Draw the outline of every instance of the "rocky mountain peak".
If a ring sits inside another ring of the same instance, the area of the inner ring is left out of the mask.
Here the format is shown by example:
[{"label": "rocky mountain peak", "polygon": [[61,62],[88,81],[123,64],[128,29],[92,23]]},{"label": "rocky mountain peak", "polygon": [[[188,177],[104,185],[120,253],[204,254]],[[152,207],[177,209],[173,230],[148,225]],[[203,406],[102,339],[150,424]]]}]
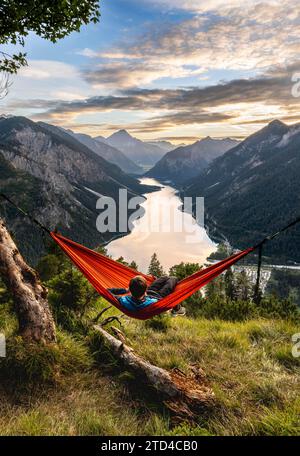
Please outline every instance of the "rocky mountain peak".
[{"label": "rocky mountain peak", "polygon": [[122,129],[114,133],[108,138],[107,139],[117,138],[122,139],[135,139],[124,129]]}]

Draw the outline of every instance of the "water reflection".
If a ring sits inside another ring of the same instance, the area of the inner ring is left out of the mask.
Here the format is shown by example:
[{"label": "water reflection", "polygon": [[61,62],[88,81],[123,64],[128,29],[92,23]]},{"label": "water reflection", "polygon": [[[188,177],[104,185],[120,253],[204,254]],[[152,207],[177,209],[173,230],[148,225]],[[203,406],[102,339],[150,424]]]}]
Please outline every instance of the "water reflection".
[{"label": "water reflection", "polygon": [[128,261],[135,260],[141,271],[146,272],[149,264],[150,258],[155,251],[166,272],[173,265],[182,262],[193,262],[203,264],[209,254],[216,250],[216,245],[208,236],[204,228],[198,225],[190,214],[180,212],[181,201],[176,194],[176,190],[168,185],[162,186],[158,181],[148,178],[141,178],[143,184],[160,186],[161,190],[146,195],[147,199],[142,205],[145,211],[144,215],[138,220],[134,221],[134,227],[131,233],[127,236],[112,241],[107,247],[108,253],[115,259],[122,256]]}]

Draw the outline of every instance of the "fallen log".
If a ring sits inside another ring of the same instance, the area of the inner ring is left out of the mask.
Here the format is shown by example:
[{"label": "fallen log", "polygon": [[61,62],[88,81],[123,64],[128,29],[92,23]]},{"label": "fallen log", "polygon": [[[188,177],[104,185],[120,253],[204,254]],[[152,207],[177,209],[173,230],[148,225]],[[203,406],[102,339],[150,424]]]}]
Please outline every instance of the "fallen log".
[{"label": "fallen log", "polygon": [[171,371],[161,368],[152,364],[136,354],[132,348],[125,344],[124,340],[124,336],[119,330],[114,331],[118,339],[109,333],[99,325],[95,325],[94,329],[100,333],[110,349],[117,358],[127,367],[131,369],[144,379],[147,384],[151,386],[161,395],[166,406],[178,415],[193,417],[198,413],[201,408],[206,407],[212,404],[214,396],[212,391],[206,383],[205,376],[200,369],[197,373],[194,368],[194,371],[190,376],[186,375],[178,369]]}]

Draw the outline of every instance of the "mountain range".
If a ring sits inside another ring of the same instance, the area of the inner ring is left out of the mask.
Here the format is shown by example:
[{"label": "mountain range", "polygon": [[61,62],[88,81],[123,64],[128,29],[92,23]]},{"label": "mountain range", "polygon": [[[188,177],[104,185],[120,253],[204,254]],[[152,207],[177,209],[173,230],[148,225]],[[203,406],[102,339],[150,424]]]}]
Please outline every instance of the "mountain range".
[{"label": "mountain range", "polygon": [[[96,210],[96,201],[102,194],[118,199],[119,188],[126,188],[131,196],[149,191],[151,187],[141,185],[136,179],[123,172],[119,167],[105,160],[65,131],[58,127],[43,123],[36,123],[24,117],[11,117],[9,118],[0,118],[0,176],[1,192],[6,193],[21,206],[30,212],[43,223],[51,229],[57,227],[73,239],[88,246],[93,247],[111,238],[112,234],[107,232],[103,235],[96,230],[96,219],[99,214]],[[1,208],[1,214],[5,219],[10,230],[14,233],[22,252],[31,262],[35,262],[43,249],[44,241],[43,236],[39,230],[21,216],[10,205],[4,204]]]},{"label": "mountain range", "polygon": [[[152,146],[160,147],[165,153],[170,152],[170,151],[175,149],[176,147],[176,146],[168,141],[164,140],[158,140],[154,141],[147,141],[147,145],[148,144]],[[182,145],[184,145],[183,143]]]},{"label": "mountain range", "polygon": [[[124,153],[127,157],[139,166],[141,166],[146,169],[148,169],[157,163],[165,154],[166,150],[158,145],[144,142],[132,136],[125,130],[119,130],[111,135],[106,140],[105,138],[105,143],[119,150]],[[95,139],[101,142],[103,141],[103,137],[96,137]]]},{"label": "mountain range", "polygon": [[74,132],[68,129],[66,132],[73,136],[98,155],[104,158],[108,161],[117,165],[126,173],[136,175],[141,175],[145,173],[145,170],[154,165],[163,156],[168,152],[172,150],[176,147],[171,143],[167,141],[159,141],[145,142],[133,137],[125,130],[119,130],[107,138],[100,136],[92,137],[86,134]]},{"label": "mountain range", "polygon": [[[222,233],[234,247],[242,248],[253,245],[269,234],[275,232],[281,227],[300,215],[300,125],[288,126],[279,121],[275,120],[215,160],[185,187],[183,194],[187,196],[200,196],[205,197],[206,224],[210,229],[210,234],[218,236]],[[291,229],[271,242],[265,245],[265,253],[270,255],[278,261],[287,262],[295,261],[300,262],[300,232],[299,226]]]},{"label": "mountain range", "polygon": [[[74,133],[46,123],[32,121],[23,117],[0,117],[0,189],[51,229],[57,227],[74,240],[93,247],[112,238],[112,233],[99,233],[95,226],[97,216],[96,201],[103,194],[117,199],[120,187],[128,189],[129,196],[152,191],[153,187],[145,186],[128,174],[139,174],[141,170],[136,159],[130,161],[127,156],[130,150],[129,143],[133,144],[132,157],[138,154],[137,140],[124,131],[117,132],[107,140]],[[206,224],[215,239],[226,238],[236,249],[252,245],[300,215],[300,124],[290,126],[276,120],[239,143],[230,139],[217,140],[208,137],[188,146],[179,147],[169,152],[156,145],[151,160],[155,161],[154,156],[164,155],[146,175],[171,180],[180,190],[182,196],[205,197]],[[40,231],[8,204],[1,204],[0,210],[26,258],[34,263],[43,251],[45,242]],[[265,253],[280,262],[300,262],[300,229],[295,227],[265,246]],[[150,145],[144,143],[139,152],[145,168],[145,152]],[[108,140],[120,146],[123,137],[126,153],[107,143]]]},{"label": "mountain range", "polygon": [[133,161],[129,158],[121,151],[111,146],[106,142],[105,138],[101,137],[102,140],[94,138],[86,134],[76,133],[70,130],[66,132],[73,136],[79,141],[98,155],[108,161],[118,166],[125,172],[129,174],[135,174],[140,175],[144,173],[144,170]]},{"label": "mountain range", "polygon": [[214,139],[207,137],[190,145],[179,147],[171,151],[166,154],[147,172],[147,176],[165,180],[169,180],[178,185],[183,183],[198,175],[203,170],[215,159],[223,154],[230,149],[237,145],[238,141],[229,138],[223,139]]}]

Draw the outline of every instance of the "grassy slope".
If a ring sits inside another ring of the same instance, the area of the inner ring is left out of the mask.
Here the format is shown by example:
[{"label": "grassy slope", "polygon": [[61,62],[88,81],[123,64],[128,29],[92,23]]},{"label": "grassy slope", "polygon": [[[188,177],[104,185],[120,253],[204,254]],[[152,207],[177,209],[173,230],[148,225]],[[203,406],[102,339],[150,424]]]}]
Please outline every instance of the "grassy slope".
[{"label": "grassy slope", "polygon": [[300,402],[299,398],[300,386],[299,382],[300,366],[299,358],[293,358],[291,354],[291,335],[300,330],[297,326],[286,321],[264,320],[253,320],[242,323],[234,323],[217,320],[179,318],[170,320],[166,333],[148,328],[144,328],[140,322],[130,322],[128,331],[131,344],[144,356],[151,361],[163,367],[170,368],[177,366],[186,371],[195,363],[203,369],[216,395],[216,406],[203,417],[199,417],[199,426],[209,433],[221,435],[260,434],[300,434]]},{"label": "grassy slope", "polygon": [[[135,435],[139,434],[176,435],[203,435],[207,434],[228,435],[254,434],[295,435],[300,434],[300,384],[299,380],[300,362],[291,356],[291,335],[299,331],[297,325],[285,321],[265,320],[253,320],[243,323],[231,323],[215,320],[181,318],[173,319],[167,316],[157,324],[155,320],[149,323],[130,320],[124,321],[124,330],[130,344],[141,354],[154,363],[167,368],[178,367],[186,371],[195,363],[204,370],[216,396],[215,407],[200,415],[197,423],[191,424],[174,422],[163,407],[143,388],[138,392],[131,375],[101,361],[103,350],[95,354],[95,344],[91,344],[89,338],[75,338],[61,331],[59,335],[59,362],[64,366],[62,370],[57,369],[58,380],[53,384],[40,381],[25,392],[19,386],[9,393],[3,390],[0,408],[0,435],[14,434],[29,435],[54,434],[75,435]],[[15,330],[15,322],[5,305],[0,312],[0,330],[8,335]],[[98,306],[89,317],[105,304],[100,300]]]}]

